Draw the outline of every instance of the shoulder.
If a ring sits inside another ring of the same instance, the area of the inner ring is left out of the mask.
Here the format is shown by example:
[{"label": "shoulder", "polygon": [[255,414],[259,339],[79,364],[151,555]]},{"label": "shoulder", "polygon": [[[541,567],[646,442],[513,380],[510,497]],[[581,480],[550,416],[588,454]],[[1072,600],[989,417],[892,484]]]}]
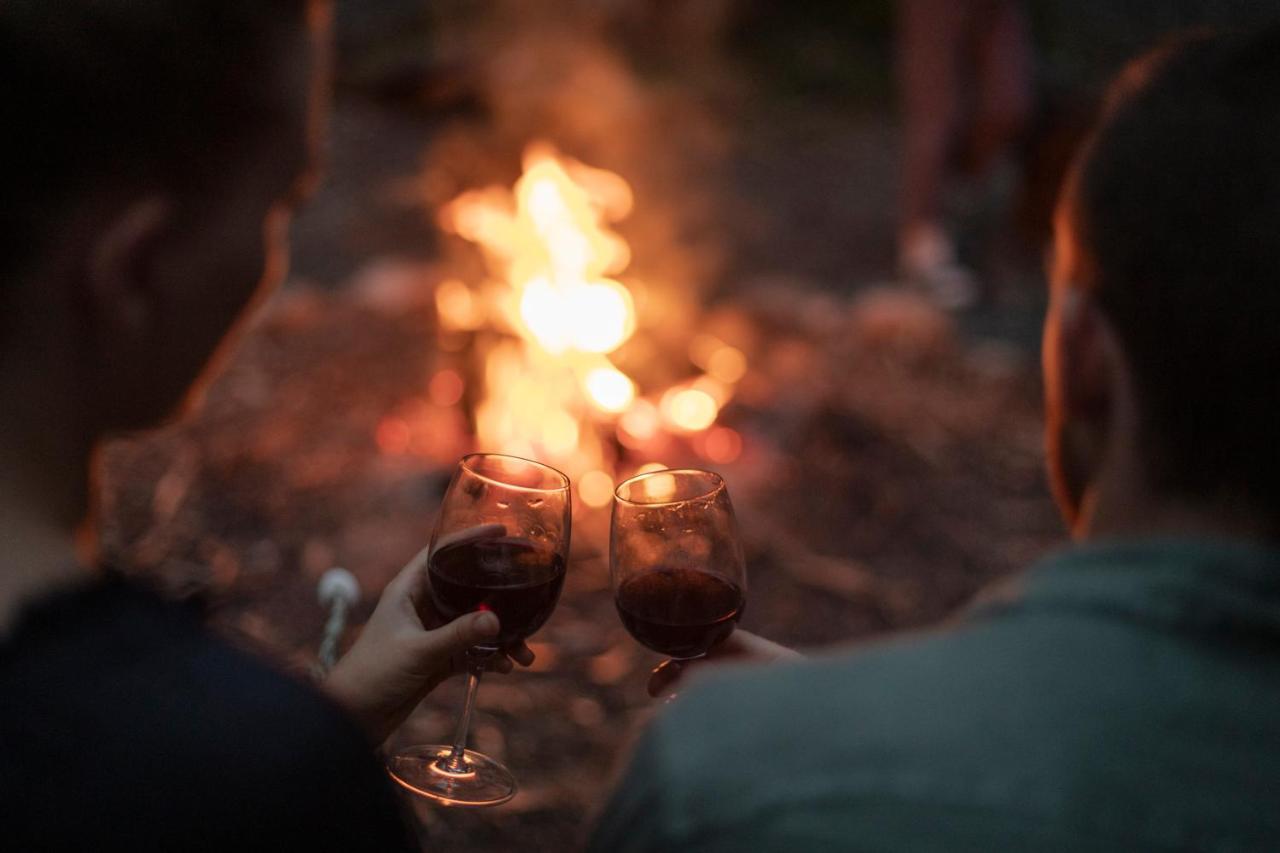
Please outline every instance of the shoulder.
[{"label": "shoulder", "polygon": [[[976,624],[949,631],[915,634],[780,666],[726,667],[697,679],[660,723],[675,739],[694,729],[708,734],[704,741],[709,749],[736,752],[729,745],[745,738],[774,749],[799,749],[818,741],[831,757],[830,765],[846,770],[844,759],[866,748],[881,749],[899,737],[917,742],[921,730],[936,731],[973,725],[990,703],[992,683],[1013,683],[1035,652],[1012,641],[1016,632],[1005,625]],[[700,755],[689,764],[708,765]]]},{"label": "shoulder", "polygon": [[938,658],[945,647],[936,639],[916,638],[788,664],[721,666],[698,674],[674,703],[652,720],[637,743],[630,764],[600,824],[593,849],[647,850],[713,836],[719,826],[740,842],[742,829],[768,814],[775,823],[786,808],[801,802],[811,811],[823,797],[849,798],[877,794],[898,775],[905,757],[897,748],[912,741],[911,731],[920,728],[910,716],[938,706],[928,686],[946,668]]},{"label": "shoulder", "polygon": [[93,591],[78,600],[58,602],[22,631],[0,659],[0,687],[12,701],[0,716],[0,736],[15,792],[26,803],[29,825],[83,836],[98,832],[148,843],[179,838],[184,848],[203,849],[243,843],[248,836],[285,842],[328,837],[324,850],[345,839],[357,848],[363,835],[387,839],[404,833],[386,778],[357,728],[317,690],[210,634],[191,613],[137,589],[112,587]]},{"label": "shoulder", "polygon": [[229,644],[206,629],[194,609],[170,602],[141,587],[116,581],[55,598],[31,611],[0,658],[0,675],[8,691],[24,696],[24,717],[53,719],[68,732],[86,731],[104,738],[117,731],[144,731],[153,742],[194,740],[198,733],[214,734],[230,728],[247,736],[259,730],[273,731],[284,741],[311,737],[317,727],[353,735],[355,730],[314,688],[273,668],[261,658]]},{"label": "shoulder", "polygon": [[909,636],[831,656],[783,665],[728,667],[705,674],[648,727],[602,825],[604,834],[624,830],[614,812],[634,812],[635,823],[670,840],[705,838],[720,827],[739,840],[746,826],[783,826],[787,815],[808,814],[807,832],[834,828],[874,811],[881,824],[892,806],[909,824],[910,811],[937,814],[943,809],[980,811],[1034,802],[1035,793],[1018,790],[1015,776],[1003,774],[1053,723],[1050,699],[1038,701],[1035,671],[1044,669],[1045,651],[1054,647],[1054,630],[1003,619],[964,626],[948,632]]}]

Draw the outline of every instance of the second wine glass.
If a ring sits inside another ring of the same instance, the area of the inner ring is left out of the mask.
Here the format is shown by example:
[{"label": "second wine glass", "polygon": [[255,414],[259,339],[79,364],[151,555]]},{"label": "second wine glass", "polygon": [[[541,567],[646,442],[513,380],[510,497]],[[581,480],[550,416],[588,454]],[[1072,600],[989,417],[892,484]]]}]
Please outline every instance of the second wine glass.
[{"label": "second wine glass", "polygon": [[622,622],[636,641],[672,659],[666,666],[700,658],[731,634],[746,605],[746,572],[733,509],[725,482],[713,472],[694,469],[676,469],[643,473],[621,483],[615,491],[610,540],[610,568],[616,606]]},{"label": "second wine glass", "polygon": [[393,779],[407,789],[446,805],[477,806],[497,805],[513,797],[516,787],[514,777],[502,763],[465,747],[476,694],[486,659],[533,633],[545,623],[556,606],[563,584],[570,543],[571,508],[568,478],[551,467],[520,458],[495,454],[473,454],[462,459],[447,490],[431,542],[427,561],[432,604],[439,615],[448,621],[477,610],[491,610],[500,620],[500,636],[492,643],[470,649],[466,698],[453,743],[410,747],[394,755],[387,764]]}]

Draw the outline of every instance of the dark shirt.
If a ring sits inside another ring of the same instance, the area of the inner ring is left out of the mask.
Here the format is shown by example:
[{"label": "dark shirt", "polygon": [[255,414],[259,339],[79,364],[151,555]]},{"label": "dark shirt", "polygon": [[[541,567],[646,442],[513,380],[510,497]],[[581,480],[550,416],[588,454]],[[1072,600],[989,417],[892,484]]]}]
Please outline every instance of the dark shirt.
[{"label": "dark shirt", "polygon": [[106,580],[41,601],[22,613],[12,635],[0,645],[0,847],[6,850],[285,851],[416,850],[388,781],[359,729],[317,691],[211,636],[190,610],[120,580]]},{"label": "dark shirt", "polygon": [[648,729],[596,833],[592,849],[603,851],[1075,851],[1280,851],[1280,552],[1233,543],[1153,541],[1086,546],[1047,560],[1026,579],[1020,597],[986,604],[955,630],[893,640],[860,650],[794,665],[712,672],[692,686]]}]

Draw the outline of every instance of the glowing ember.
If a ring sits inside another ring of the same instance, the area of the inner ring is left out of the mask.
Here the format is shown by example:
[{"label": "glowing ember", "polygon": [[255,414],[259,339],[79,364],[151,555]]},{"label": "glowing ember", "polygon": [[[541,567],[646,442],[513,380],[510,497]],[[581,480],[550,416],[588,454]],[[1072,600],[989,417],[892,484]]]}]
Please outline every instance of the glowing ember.
[{"label": "glowing ember", "polygon": [[464,383],[461,377],[456,371],[449,369],[438,371],[431,379],[428,386],[428,395],[432,402],[438,406],[447,407],[457,404],[461,398],[464,391]]},{"label": "glowing ember", "polygon": [[672,474],[656,473],[642,481],[645,494],[645,500],[649,502],[658,502],[667,501],[673,498],[676,492],[676,479]]},{"label": "glowing ember", "polygon": [[393,454],[405,453],[408,449],[412,438],[412,431],[408,424],[400,417],[387,417],[380,422],[376,431],[376,440],[380,450],[384,453]]},{"label": "glowing ember", "polygon": [[716,463],[725,464],[735,461],[740,455],[742,450],[742,437],[735,431],[727,427],[718,426],[709,430],[702,439],[702,454],[709,460]]},{"label": "glowing ember", "polygon": [[642,444],[655,436],[660,428],[660,421],[658,412],[655,406],[646,400],[638,400],[626,413],[622,418],[619,425],[619,439],[624,445],[635,446]]},{"label": "glowing ember", "polygon": [[614,485],[613,478],[605,472],[600,470],[592,470],[584,474],[579,480],[576,493],[585,505],[598,508],[608,506],[612,501]]},{"label": "glowing ember", "polygon": [[665,394],[662,401],[662,412],[667,423],[676,429],[691,432],[703,430],[711,426],[717,417],[719,407],[716,400],[705,389],[691,388],[672,389]]},{"label": "glowing ember", "polygon": [[585,386],[593,402],[604,411],[615,413],[625,411],[635,398],[635,385],[625,374],[613,368],[597,368],[589,372],[585,378]]},{"label": "glowing ember", "polygon": [[724,383],[733,384],[739,381],[746,372],[747,364],[745,355],[738,349],[725,343],[712,335],[700,334],[695,337],[690,345],[689,352],[691,361],[707,372],[708,375]]},{"label": "glowing ember", "polygon": [[481,306],[468,287],[463,282],[452,279],[440,283],[436,288],[435,295],[437,312],[442,324],[458,330],[472,330],[480,327],[484,318]]},{"label": "glowing ember", "polygon": [[710,357],[706,366],[709,375],[723,382],[731,384],[738,382],[745,375],[747,368],[746,356],[739,349],[729,346],[725,346],[715,351]]}]

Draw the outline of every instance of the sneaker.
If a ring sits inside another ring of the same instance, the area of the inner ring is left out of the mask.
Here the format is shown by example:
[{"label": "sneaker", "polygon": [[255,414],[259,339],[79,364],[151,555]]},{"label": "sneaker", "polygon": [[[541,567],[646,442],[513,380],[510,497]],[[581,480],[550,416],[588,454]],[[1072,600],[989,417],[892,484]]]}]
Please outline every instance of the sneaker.
[{"label": "sneaker", "polygon": [[976,275],[957,261],[954,243],[946,232],[936,223],[923,223],[911,227],[905,231],[899,246],[899,265],[902,278],[908,286],[921,292],[946,311],[957,311],[971,306],[978,300],[979,292]]}]

